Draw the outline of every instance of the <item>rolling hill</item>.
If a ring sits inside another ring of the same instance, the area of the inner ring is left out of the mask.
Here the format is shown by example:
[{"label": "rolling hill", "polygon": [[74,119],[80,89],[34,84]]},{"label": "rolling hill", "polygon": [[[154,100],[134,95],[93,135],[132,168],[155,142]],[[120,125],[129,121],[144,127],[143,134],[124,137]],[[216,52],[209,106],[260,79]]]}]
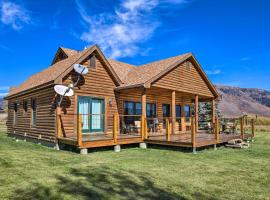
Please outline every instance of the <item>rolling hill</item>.
[{"label": "rolling hill", "polygon": [[219,106],[224,116],[229,117],[236,117],[245,114],[249,114],[261,116],[270,117],[270,92],[266,90],[260,89],[243,88],[228,86],[217,85],[216,87],[218,91],[222,98]]}]

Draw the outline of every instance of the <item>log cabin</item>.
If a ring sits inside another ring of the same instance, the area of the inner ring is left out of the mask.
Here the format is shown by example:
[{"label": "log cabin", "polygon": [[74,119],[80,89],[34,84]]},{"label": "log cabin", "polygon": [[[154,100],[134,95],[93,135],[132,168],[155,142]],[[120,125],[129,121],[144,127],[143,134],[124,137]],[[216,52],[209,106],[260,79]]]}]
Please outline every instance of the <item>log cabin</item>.
[{"label": "log cabin", "polygon": [[[218,119],[215,115],[215,102],[219,96],[215,88],[192,53],[188,53],[138,66],[106,58],[98,46],[94,45],[81,51],[77,51],[61,47],[57,50],[50,67],[34,75],[17,87],[12,87],[6,99],[8,103],[8,110],[7,131],[10,136],[34,140],[41,143],[55,145],[58,149],[60,144],[70,145],[80,149],[82,153],[86,153],[88,148],[110,146],[114,146],[116,151],[123,144],[139,143],[141,147],[146,147],[147,143],[154,144],[190,147],[195,151],[197,147],[219,144],[231,139],[220,133]],[[212,118],[210,124],[210,134],[200,129],[198,122],[199,102],[211,102],[212,108]],[[58,84],[67,85],[79,80],[78,84],[73,88],[74,96],[64,97],[62,103],[58,105],[60,97],[54,90],[54,86]],[[88,73],[83,76],[74,71],[73,64],[81,64],[88,68]],[[242,133],[232,137],[244,137]]]}]

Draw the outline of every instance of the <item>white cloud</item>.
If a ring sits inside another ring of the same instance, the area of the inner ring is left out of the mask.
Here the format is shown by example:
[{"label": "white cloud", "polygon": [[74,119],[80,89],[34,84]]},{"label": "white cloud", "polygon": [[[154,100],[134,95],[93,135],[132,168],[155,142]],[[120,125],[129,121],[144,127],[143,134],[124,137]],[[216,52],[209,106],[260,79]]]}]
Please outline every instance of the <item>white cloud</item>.
[{"label": "white cloud", "polygon": [[[84,41],[91,44],[95,43],[99,45],[102,49],[109,57],[114,58],[125,57],[132,56],[138,53],[140,49],[139,44],[147,40],[152,37],[155,31],[160,25],[161,23],[155,14],[155,10],[158,6],[164,2],[156,0],[129,0],[123,1],[110,13],[103,13],[96,15],[88,15],[86,9],[81,2],[77,0],[77,8],[82,18],[89,28],[87,31],[82,33],[80,38]],[[166,2],[172,1],[175,3],[183,3],[183,0],[166,0]]]},{"label": "white cloud", "polygon": [[3,1],[0,6],[1,10],[0,9],[1,17],[1,22],[6,25],[10,25],[14,30],[18,30],[22,29],[25,24],[29,24],[31,21],[30,17],[27,10],[21,6],[12,2],[4,1]]},{"label": "white cloud", "polygon": [[221,70],[217,69],[213,70],[206,70],[206,74],[209,75],[217,75],[221,73]]}]

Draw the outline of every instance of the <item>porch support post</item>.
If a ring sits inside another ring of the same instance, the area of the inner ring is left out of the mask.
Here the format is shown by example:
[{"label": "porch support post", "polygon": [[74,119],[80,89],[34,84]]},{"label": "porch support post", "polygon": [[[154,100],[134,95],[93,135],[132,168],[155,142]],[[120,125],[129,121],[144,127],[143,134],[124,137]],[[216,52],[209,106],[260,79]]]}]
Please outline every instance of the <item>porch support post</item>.
[{"label": "porch support post", "polygon": [[212,102],[212,124],[216,123],[215,122],[215,100],[213,97]]},{"label": "porch support post", "polygon": [[146,119],[146,91],[144,88],[141,96],[142,111],[141,124],[141,135],[143,140],[144,138],[145,132],[148,130],[145,130],[145,122],[147,123],[145,119]]},{"label": "porch support post", "polygon": [[198,129],[198,117],[199,119],[198,115],[199,109],[199,104],[198,95],[195,95],[195,130],[197,133]]},{"label": "porch support post", "polygon": [[176,93],[175,91],[172,91],[171,104],[172,105],[171,108],[172,117],[171,115],[172,119],[172,127],[171,131],[173,131],[170,133],[175,134],[175,129],[176,113],[176,105],[175,101]]}]

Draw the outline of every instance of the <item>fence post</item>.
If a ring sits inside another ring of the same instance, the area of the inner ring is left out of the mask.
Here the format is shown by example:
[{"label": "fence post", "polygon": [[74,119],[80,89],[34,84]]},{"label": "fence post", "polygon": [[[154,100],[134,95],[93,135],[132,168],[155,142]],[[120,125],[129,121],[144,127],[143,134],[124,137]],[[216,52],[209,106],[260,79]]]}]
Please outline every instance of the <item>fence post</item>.
[{"label": "fence post", "polygon": [[193,149],[193,153],[196,153],[196,126],[194,117],[191,117],[191,141]]},{"label": "fence post", "polygon": [[117,138],[119,129],[118,125],[119,127],[119,118],[118,114],[115,114],[114,116],[113,131],[113,137],[114,143],[117,143]]},{"label": "fence post", "polygon": [[255,120],[253,119],[251,119],[251,124],[252,128],[251,126],[252,130],[252,138],[256,137],[255,136]]},{"label": "fence post", "polygon": [[61,115],[59,115],[61,114],[57,115],[57,140],[59,137],[60,139],[62,135],[61,120]]},{"label": "fence post", "polygon": [[240,120],[240,128],[241,138],[244,139],[244,117],[241,117]]},{"label": "fence post", "polygon": [[167,141],[171,141],[171,131],[170,122],[168,118],[166,118],[166,127]]},{"label": "fence post", "polygon": [[80,113],[78,117],[78,121],[77,128],[78,126],[77,135],[78,145],[79,147],[82,146],[82,116]]}]

